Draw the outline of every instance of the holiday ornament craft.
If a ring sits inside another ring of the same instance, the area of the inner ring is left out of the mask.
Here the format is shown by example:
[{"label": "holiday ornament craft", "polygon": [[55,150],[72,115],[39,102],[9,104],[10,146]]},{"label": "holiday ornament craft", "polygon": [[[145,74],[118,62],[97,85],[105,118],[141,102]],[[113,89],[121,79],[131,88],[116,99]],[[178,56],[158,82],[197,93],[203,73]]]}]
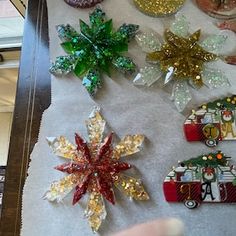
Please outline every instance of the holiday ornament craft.
[{"label": "holiday ornament craft", "polygon": [[182,162],[179,162],[179,166],[177,168],[173,167],[171,172],[167,176],[164,181],[163,186],[164,194],[167,202],[182,202],[187,208],[192,209],[196,208],[202,203],[236,203],[236,173],[235,166],[229,164],[230,157],[227,157],[223,152],[219,151],[214,153],[210,153],[206,155],[201,155],[195,158],[190,159]]},{"label": "holiday ornament craft", "polygon": [[179,112],[183,111],[187,104],[192,98],[189,87],[189,85],[194,88],[199,88],[205,85],[210,88],[218,88],[224,86],[229,86],[229,82],[227,78],[220,70],[209,67],[207,63],[219,59],[217,52],[219,51],[227,38],[223,35],[212,35],[200,42],[201,35],[201,31],[199,30],[192,34],[189,33],[189,24],[184,16],[179,16],[168,30],[165,30],[164,36],[165,38],[165,42],[161,43],[157,34],[152,31],[137,34],[136,39],[143,51],[147,53],[146,61],[151,65],[141,69],[139,73],[134,80],[135,85],[143,85],[150,86],[154,83],[162,78],[164,79],[163,86],[173,82],[172,97]]},{"label": "holiday ornament craft", "polygon": [[212,102],[206,103],[202,105],[196,110],[192,110],[192,114],[187,118],[184,124],[184,130],[187,141],[204,141],[208,147],[212,147],[216,146],[219,141],[228,141],[226,140],[236,141],[236,95],[232,95],[224,98],[216,100]]},{"label": "holiday ornament craft", "polygon": [[135,36],[139,28],[139,26],[131,24],[124,24],[116,31],[113,30],[113,24],[112,20],[107,20],[104,12],[100,8],[96,8],[90,15],[90,20],[91,26],[87,25],[84,21],[80,20],[80,34],[71,26],[69,24],[57,26],[57,29],[59,37],[62,41],[61,45],[62,47],[68,55],[66,56],[58,56],[50,68],[50,72],[56,75],[66,75],[73,72],[77,77],[82,78],[82,83],[88,91],[90,95],[94,95],[101,86],[102,82],[101,79],[101,75],[103,72],[110,76],[110,67],[112,66],[122,72],[128,74],[134,72],[136,67],[133,61],[128,57],[122,55],[122,53],[128,51],[128,44]]},{"label": "holiday ornament craft", "polygon": [[111,133],[103,140],[103,135],[106,123],[100,114],[98,108],[94,110],[86,123],[89,139],[87,143],[80,135],[75,134],[75,145],[69,142],[66,138],[62,136],[58,138],[48,138],[48,142],[55,155],[65,158],[67,162],[54,168],[55,169],[69,174],[59,181],[53,182],[49,190],[45,193],[45,198],[50,201],[61,202],[70,192],[74,190],[73,205],[79,202],[82,197],[87,193],[89,197],[85,214],[93,231],[97,232],[106,216],[106,212],[104,199],[115,205],[115,198],[113,188],[115,187],[128,197],[135,200],[148,200],[149,197],[140,180],[128,175],[125,171],[132,168],[131,165],[120,160],[127,156],[134,154],[140,151],[140,147],[144,140],[144,136],[139,134],[137,135],[127,135],[116,145],[114,145],[113,138],[113,133]]}]

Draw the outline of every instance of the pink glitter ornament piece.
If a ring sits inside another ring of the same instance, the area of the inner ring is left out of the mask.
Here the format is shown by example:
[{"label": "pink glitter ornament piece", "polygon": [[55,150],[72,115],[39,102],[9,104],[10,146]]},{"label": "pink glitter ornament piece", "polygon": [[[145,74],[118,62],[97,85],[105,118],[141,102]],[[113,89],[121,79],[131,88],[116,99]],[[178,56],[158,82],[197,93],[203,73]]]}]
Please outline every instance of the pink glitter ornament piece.
[{"label": "pink glitter ornament piece", "polygon": [[95,6],[97,4],[102,2],[104,0],[64,0],[66,3],[73,7],[78,8],[89,8]]}]

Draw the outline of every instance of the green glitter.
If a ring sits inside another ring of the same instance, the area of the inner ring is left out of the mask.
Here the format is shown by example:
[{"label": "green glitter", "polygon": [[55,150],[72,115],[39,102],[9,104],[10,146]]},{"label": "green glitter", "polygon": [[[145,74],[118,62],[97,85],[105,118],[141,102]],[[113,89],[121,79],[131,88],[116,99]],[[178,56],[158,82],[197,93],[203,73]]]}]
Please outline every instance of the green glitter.
[{"label": "green glitter", "polygon": [[65,52],[70,56],[62,56],[57,58],[50,68],[50,72],[54,74],[67,74],[72,72],[79,77],[83,76],[83,84],[92,96],[96,93],[97,89],[101,87],[101,73],[103,72],[110,76],[110,67],[113,66],[120,71],[124,73],[130,73],[134,72],[136,67],[133,61],[129,58],[121,55],[121,53],[128,51],[128,44],[135,36],[140,26],[129,24],[124,24],[116,31],[113,30],[113,24],[112,20],[106,20],[105,14],[101,9],[97,8],[90,14],[90,20],[91,26],[90,26],[80,19],[80,33],[77,33],[75,29],[69,25],[61,25],[57,26],[57,29],[59,37],[62,41],[61,45]]}]

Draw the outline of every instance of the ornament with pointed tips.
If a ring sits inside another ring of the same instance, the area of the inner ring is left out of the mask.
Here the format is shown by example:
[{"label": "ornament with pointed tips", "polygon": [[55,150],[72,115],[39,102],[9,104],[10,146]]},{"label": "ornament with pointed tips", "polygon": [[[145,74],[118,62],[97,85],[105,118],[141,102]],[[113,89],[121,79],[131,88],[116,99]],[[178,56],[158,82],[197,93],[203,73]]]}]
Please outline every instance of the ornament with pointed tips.
[{"label": "ornament with pointed tips", "polygon": [[61,180],[52,184],[50,190],[45,194],[45,198],[51,201],[55,201],[59,202],[74,189],[73,205],[79,202],[85,193],[90,194],[85,214],[94,233],[100,229],[99,228],[106,216],[106,212],[104,202],[104,198],[111,203],[115,205],[115,199],[113,187],[116,187],[127,196],[136,200],[148,200],[149,197],[142,184],[139,180],[122,173],[131,168],[130,164],[120,161],[120,158],[139,152],[144,139],[144,135],[127,135],[118,144],[113,147],[113,133],[110,133],[102,142],[105,126],[105,122],[101,116],[98,109],[95,109],[86,123],[89,136],[89,142],[86,142],[80,135],[75,134],[75,146],[63,137],[55,138],[48,138],[48,142],[56,155],[69,159],[69,161],[54,168],[55,169],[69,174]]},{"label": "ornament with pointed tips", "polygon": [[106,20],[106,15],[100,8],[96,8],[90,15],[90,20],[91,26],[87,25],[84,21],[80,20],[80,34],[71,26],[69,24],[57,26],[57,29],[59,37],[62,41],[61,46],[68,55],[66,56],[60,56],[56,58],[55,62],[51,64],[50,73],[58,75],[66,75],[73,72],[77,77],[82,78],[82,83],[92,97],[97,91],[102,85],[101,75],[103,72],[110,76],[110,68],[113,67],[123,73],[127,74],[134,73],[136,66],[131,58],[124,56],[123,53],[128,51],[128,44],[134,37],[139,29],[139,25],[127,24],[123,24],[116,32],[113,28],[113,24],[112,20]]},{"label": "ornament with pointed tips", "polygon": [[[134,83],[138,85],[145,85],[150,86],[158,80],[164,77],[164,85],[168,84],[174,80],[172,95],[172,97],[179,112],[183,111],[187,104],[192,98],[188,85],[190,85],[195,88],[198,88],[204,85],[208,86],[210,88],[217,88],[223,86],[229,86],[229,82],[225,75],[221,71],[206,67],[206,63],[219,59],[217,53],[227,38],[222,35],[211,35],[202,42],[200,42],[201,31],[199,30],[192,34],[189,34],[189,24],[184,16],[176,18],[175,22],[171,25],[170,29],[166,30],[164,34],[165,38],[165,43],[161,44],[158,37],[154,38],[155,33],[151,32],[140,33],[135,37],[138,43],[147,54],[146,61],[152,65],[140,70],[140,72],[134,80]],[[151,49],[155,48],[154,51]]]}]

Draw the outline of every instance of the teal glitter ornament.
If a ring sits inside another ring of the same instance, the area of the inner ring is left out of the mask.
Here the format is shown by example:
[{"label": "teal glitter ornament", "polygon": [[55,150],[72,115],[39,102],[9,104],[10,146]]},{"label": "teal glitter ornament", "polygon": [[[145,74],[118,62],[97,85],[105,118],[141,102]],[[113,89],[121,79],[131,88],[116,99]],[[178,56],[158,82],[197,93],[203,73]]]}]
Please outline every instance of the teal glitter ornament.
[{"label": "teal glitter ornament", "polygon": [[135,72],[136,66],[131,58],[121,55],[123,53],[128,51],[128,43],[134,38],[138,31],[139,27],[138,25],[128,24],[123,24],[116,32],[113,28],[113,24],[112,19],[106,21],[106,15],[100,8],[96,8],[90,15],[90,26],[80,19],[80,34],[71,26],[69,24],[57,26],[58,35],[62,42],[61,45],[64,50],[68,55],[64,56],[60,56],[56,58],[55,62],[51,64],[50,71],[51,73],[57,75],[65,75],[73,72],[77,77],[82,78],[83,82],[82,83],[91,96],[95,95],[98,89],[101,88],[101,76],[103,72],[110,76],[110,68],[113,67],[125,74],[129,74]]}]

